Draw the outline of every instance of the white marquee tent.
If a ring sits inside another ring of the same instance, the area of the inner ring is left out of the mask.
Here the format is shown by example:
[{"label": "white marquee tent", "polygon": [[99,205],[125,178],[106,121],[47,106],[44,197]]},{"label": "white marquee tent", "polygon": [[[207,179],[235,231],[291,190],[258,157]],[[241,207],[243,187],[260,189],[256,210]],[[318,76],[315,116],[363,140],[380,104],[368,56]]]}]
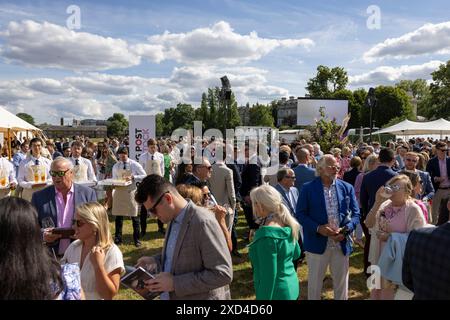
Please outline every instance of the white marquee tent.
[{"label": "white marquee tent", "polygon": [[[6,134],[7,141],[9,141],[8,146],[8,152],[11,157],[11,136],[16,135],[20,132],[25,132],[26,134],[30,132],[34,135],[38,135],[38,136],[42,135],[42,130],[32,125],[18,117],[4,108],[0,106],[0,132],[4,137]],[[3,141],[0,141],[1,142],[3,145]]]},{"label": "white marquee tent", "polygon": [[419,135],[435,134],[440,135],[450,135],[450,122],[442,118],[434,121],[424,122],[416,122],[408,120],[405,120],[397,124],[377,131],[372,133],[373,135],[385,133],[390,133],[396,135],[410,136]]}]

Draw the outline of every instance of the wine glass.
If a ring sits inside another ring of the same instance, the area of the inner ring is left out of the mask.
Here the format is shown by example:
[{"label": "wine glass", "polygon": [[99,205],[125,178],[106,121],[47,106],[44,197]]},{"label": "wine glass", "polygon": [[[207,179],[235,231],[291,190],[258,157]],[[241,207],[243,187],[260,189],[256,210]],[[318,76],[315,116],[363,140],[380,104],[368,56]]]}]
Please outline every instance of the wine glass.
[{"label": "wine glass", "polygon": [[42,227],[43,229],[54,228],[55,226],[55,225],[52,218],[50,217],[44,217],[41,222]]}]

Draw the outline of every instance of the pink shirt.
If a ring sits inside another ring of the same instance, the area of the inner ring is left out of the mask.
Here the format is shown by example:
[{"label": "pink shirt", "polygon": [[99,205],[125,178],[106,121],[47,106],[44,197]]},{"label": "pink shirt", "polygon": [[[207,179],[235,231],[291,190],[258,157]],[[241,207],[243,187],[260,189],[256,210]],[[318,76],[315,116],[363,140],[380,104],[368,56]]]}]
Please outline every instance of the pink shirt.
[{"label": "pink shirt", "polygon": [[[68,193],[66,202],[64,202],[63,194],[55,188],[56,197],[55,195],[57,214],[57,227],[63,227],[68,228],[72,226],[72,220],[74,217],[74,210],[75,206],[74,201],[74,185],[72,184],[71,188]],[[70,239],[61,239],[59,246],[59,254],[64,254],[65,251],[70,244]]]},{"label": "pink shirt", "polygon": [[450,187],[450,182],[448,178],[447,171],[446,158],[445,158],[442,160],[439,159],[440,177],[445,177],[445,180],[440,183],[439,187]]}]

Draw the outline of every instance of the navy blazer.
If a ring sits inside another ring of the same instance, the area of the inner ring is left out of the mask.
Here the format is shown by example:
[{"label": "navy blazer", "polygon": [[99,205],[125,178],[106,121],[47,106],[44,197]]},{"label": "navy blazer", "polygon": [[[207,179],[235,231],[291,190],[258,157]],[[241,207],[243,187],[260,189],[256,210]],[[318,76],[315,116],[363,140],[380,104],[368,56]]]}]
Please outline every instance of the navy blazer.
[{"label": "navy blazer", "polygon": [[294,199],[294,203],[291,203],[290,199],[288,199],[288,196],[282,186],[278,183],[275,187],[276,190],[281,194],[283,203],[287,207],[291,214],[291,215],[295,217],[296,208],[299,196],[299,192],[297,188],[293,187],[290,188],[289,192],[293,194]]},{"label": "navy blazer", "polygon": [[[317,254],[323,254],[327,248],[328,237],[323,236],[317,232],[317,228],[321,225],[328,224],[328,217],[326,207],[322,178],[318,177],[312,181],[305,184],[300,192],[296,210],[296,217],[303,228],[304,239],[303,240],[305,251]],[[349,234],[344,240],[340,242],[342,250],[344,255],[349,255],[352,251],[352,243],[350,234],[356,227],[359,222],[360,215],[359,206],[355,196],[355,192],[353,186],[341,180],[336,179],[336,187],[339,206],[340,228],[347,226]]]},{"label": "navy blazer", "polygon": [[[58,225],[57,216],[57,209],[55,195],[56,197],[55,186],[49,186],[44,189],[33,193],[31,201],[32,205],[36,208],[38,215],[38,220],[42,229],[42,220],[47,217],[51,218],[53,222],[55,227]],[[97,201],[96,193],[93,189],[74,183],[74,208],[79,205],[84,203]]]},{"label": "navy blazer", "polygon": [[438,227],[423,228],[411,231],[406,246],[402,268],[402,278],[404,285],[414,292],[414,300],[423,300],[427,299],[436,300],[450,300],[450,253],[449,249],[450,245],[450,221]]},{"label": "navy blazer", "polygon": [[[439,182],[435,182],[434,179],[436,177],[441,177],[439,165],[439,161],[437,157],[433,157],[428,163],[426,169],[426,171],[430,173],[432,183],[435,191],[439,190]],[[446,157],[447,172],[447,176],[450,177],[450,157]]]},{"label": "navy blazer", "polygon": [[370,172],[364,175],[361,186],[360,195],[360,199],[362,210],[362,218],[365,218],[375,202],[376,193],[380,187],[386,184],[390,179],[398,174],[390,168],[383,165]]},{"label": "navy blazer", "polygon": [[261,185],[261,171],[260,167],[256,164],[250,164],[252,163],[244,165],[241,175],[242,185],[241,183],[240,193],[241,197],[246,198],[244,197],[249,196],[251,190],[256,187],[260,185]]},{"label": "navy blazer", "polygon": [[297,165],[293,170],[296,177],[295,184],[294,186],[298,189],[299,193],[304,184],[313,180],[317,177],[315,175],[315,170],[307,167],[303,165]]},{"label": "navy blazer", "polygon": [[422,191],[421,198],[427,197],[429,199],[433,198],[435,191],[430,174],[429,173],[425,171],[417,170],[417,172],[419,175],[422,182]]}]

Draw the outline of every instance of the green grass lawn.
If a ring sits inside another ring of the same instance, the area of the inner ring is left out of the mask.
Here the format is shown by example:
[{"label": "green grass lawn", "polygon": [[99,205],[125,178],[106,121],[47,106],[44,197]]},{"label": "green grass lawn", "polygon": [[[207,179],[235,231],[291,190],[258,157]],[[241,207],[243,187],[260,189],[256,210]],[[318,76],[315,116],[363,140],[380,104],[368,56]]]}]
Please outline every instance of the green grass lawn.
[{"label": "green grass lawn", "polygon": [[[253,284],[251,265],[248,259],[248,250],[246,246],[248,243],[244,240],[247,229],[247,225],[243,214],[240,214],[237,229],[239,250],[242,254],[242,258],[233,257],[233,280],[231,284],[231,293],[233,299],[255,299]],[[163,244],[164,236],[157,232],[157,225],[156,220],[152,219],[148,222],[147,234],[142,240],[142,247],[136,248],[133,242],[131,220],[124,219],[123,238],[124,244],[119,246],[123,254],[125,265],[134,265],[141,256],[160,253]],[[357,246],[350,259],[349,294],[349,299],[367,299],[369,296],[369,292],[366,286],[366,279],[363,273],[363,251]],[[300,282],[301,300],[307,300],[307,285],[308,271],[305,263],[298,270],[298,277]],[[117,300],[137,300],[142,298],[131,290],[121,287],[119,294],[114,298]],[[324,282],[323,299],[333,299],[332,281],[329,272],[328,272]],[[112,217],[111,229],[114,233],[114,223]]]}]

